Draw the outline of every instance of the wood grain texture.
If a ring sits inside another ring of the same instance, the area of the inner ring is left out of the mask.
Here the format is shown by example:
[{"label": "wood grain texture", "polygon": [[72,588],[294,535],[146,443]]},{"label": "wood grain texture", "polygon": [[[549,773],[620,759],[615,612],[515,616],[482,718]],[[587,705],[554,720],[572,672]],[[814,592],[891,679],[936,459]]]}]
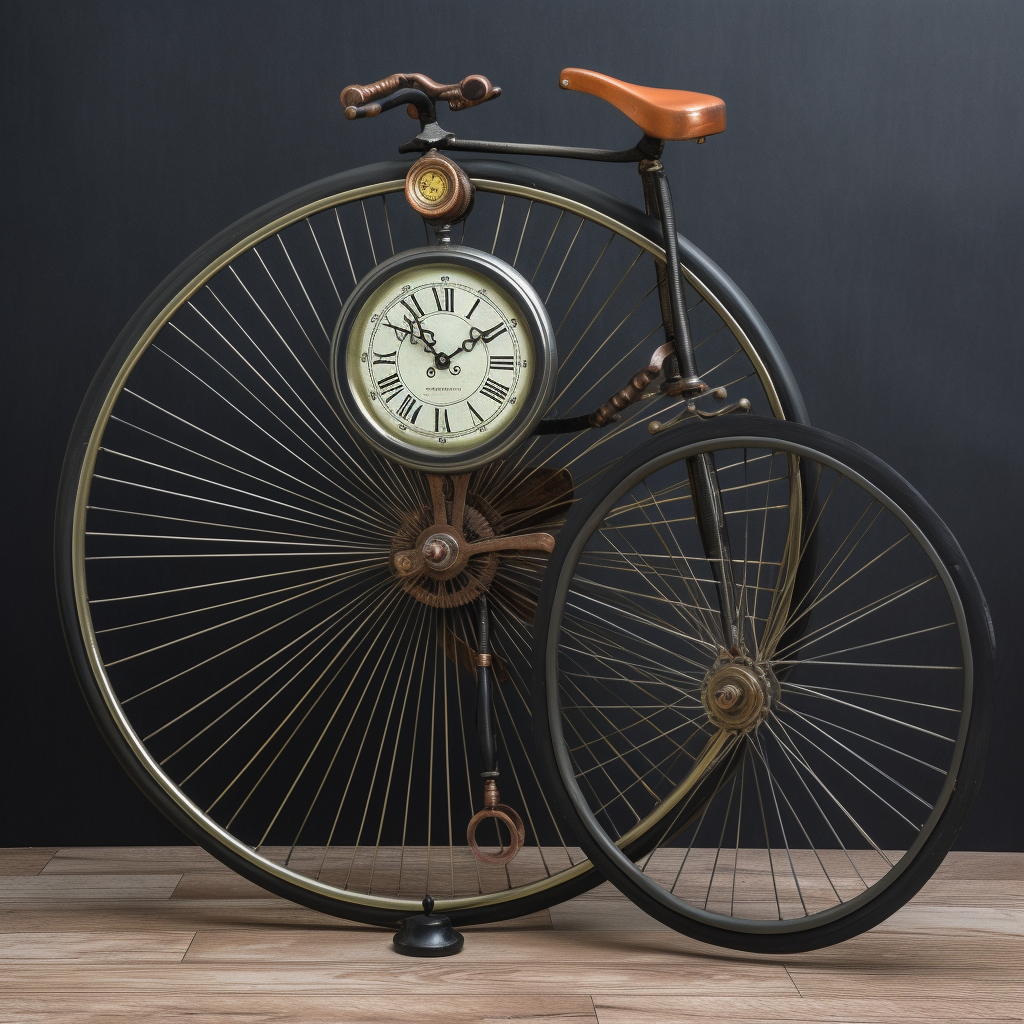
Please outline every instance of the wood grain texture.
[{"label": "wood grain texture", "polygon": [[104,930],[93,932],[80,932],[70,931],[6,933],[0,946],[0,963],[85,963],[92,964],[115,963],[180,963],[194,936],[195,932],[137,932]]},{"label": "wood grain texture", "polygon": [[984,853],[964,851],[954,851],[949,853],[934,875],[932,880],[993,879],[1001,879],[1011,881],[1024,881],[1024,853],[1014,852]]},{"label": "wood grain texture", "polygon": [[204,900],[243,900],[278,899],[275,895],[240,876],[226,870],[222,872],[196,871],[187,871],[182,874],[173,894],[173,899]]},{"label": "wood grain texture", "polygon": [[969,1021],[974,1023],[1021,1021],[1021,1008],[1014,1004],[987,1000],[973,1001],[956,998],[911,1000],[875,999],[807,999],[803,998],[681,997],[652,995],[641,999],[629,996],[598,996],[593,1000],[600,1024],[656,1024],[700,1022],[711,1024],[758,1024],[786,1024],[790,1022],[861,1022],[873,1024],[903,1024],[910,1021],[947,1022]]},{"label": "wood grain texture", "polygon": [[90,902],[40,903],[0,902],[0,932],[31,930],[50,931],[63,930],[132,930],[136,931],[254,927],[332,928],[367,930],[368,926],[329,917],[282,900],[232,901],[125,900],[104,903]]},{"label": "wood grain texture", "polygon": [[963,906],[976,906],[1024,908],[1024,876],[1013,879],[958,879],[946,878],[930,880],[912,900],[910,905]]},{"label": "wood grain texture", "polygon": [[618,931],[651,931],[671,935],[672,931],[646,914],[634,905],[620,898],[616,900],[587,900],[580,898],[551,908],[550,913],[552,926],[557,930]]},{"label": "wood grain texture", "polygon": [[136,875],[122,874],[68,875],[51,875],[41,874],[29,877],[0,877],[0,901],[17,901],[21,902],[95,900],[101,901],[151,899],[169,899],[182,877],[176,874]]},{"label": "wood grain texture", "polygon": [[[534,932],[518,934],[498,930],[476,933],[459,959],[484,965],[532,962],[617,967],[640,964],[669,968],[722,970],[774,974],[777,964],[761,958],[715,950],[669,930],[664,934],[644,932]],[[394,964],[390,932],[379,928],[372,936],[355,932],[249,929],[198,933],[186,957],[186,963],[264,962],[273,964],[339,961]]]},{"label": "wood grain texture", "polygon": [[469,995],[447,994],[439,998],[425,998],[421,995],[349,994],[340,999],[335,995],[271,994],[155,993],[142,1000],[125,1001],[119,994],[84,992],[71,1008],[64,997],[41,995],[6,997],[0,1010],[0,1022],[24,1024],[115,1024],[181,1021],[194,1024],[278,1024],[324,1024],[331,1021],[346,1024],[387,1024],[400,1021],[421,1024],[494,1024],[513,1020],[519,1024],[596,1024],[597,1019],[590,996],[533,993],[519,997],[512,1006],[502,993],[480,992]]},{"label": "wood grain texture", "polygon": [[234,877],[238,877],[232,871],[201,848],[193,846],[168,847],[62,848],[55,851],[43,870],[47,874],[176,874],[200,871],[220,873]]},{"label": "wood grain texture", "polygon": [[912,903],[876,927],[875,932],[899,932],[905,934],[951,933],[975,936],[988,933],[1024,936],[1024,908],[1019,909],[1002,907],[996,908],[981,906],[948,906],[916,904]]},{"label": "wood grain texture", "polygon": [[187,847],[2,852],[4,863],[22,873],[0,876],[0,1024],[189,1021],[277,1022],[516,1021],[606,1024],[681,1022],[823,1021],[892,1024],[921,1021],[1010,1021],[1024,1018],[1024,880],[1018,871],[1024,855],[953,854],[917,899],[873,931],[832,948],[791,956],[757,956],[706,946],[649,920],[607,883],[566,904],[517,921],[467,929],[466,951],[456,958],[437,961],[406,959],[392,953],[390,931],[355,924],[297,907],[239,879],[206,854]]},{"label": "wood grain texture", "polygon": [[58,971],[46,966],[17,966],[5,968],[1,986],[8,995],[65,993],[69,1000],[87,993],[118,991],[135,1000],[155,994],[171,994],[185,990],[196,993],[335,994],[340,997],[351,993],[420,994],[425,1000],[455,994],[469,995],[490,990],[503,992],[510,1010],[519,997],[538,993],[587,995],[600,992],[713,995],[726,989],[740,995],[795,995],[799,993],[781,965],[750,965],[748,970],[736,971],[731,966],[681,963],[672,966],[587,964],[576,962],[546,962],[538,958],[521,960],[513,956],[501,964],[477,962],[467,953],[441,961],[397,957],[382,944],[381,962],[353,961],[312,965],[229,964],[203,965],[187,962],[170,967],[155,964],[143,970],[126,967],[61,965]]},{"label": "wood grain texture", "polygon": [[909,942],[908,936],[899,932],[871,931],[834,946],[788,956],[784,960],[788,967],[841,965],[845,968],[880,968],[890,965],[952,966],[985,969],[1006,965],[1024,966],[1024,939],[1018,936],[1004,935],[981,941],[975,936],[947,928],[941,928],[917,935]]},{"label": "wood grain texture", "polygon": [[549,930],[553,927],[551,910],[545,910],[507,921],[463,927],[463,931],[470,933],[495,931],[504,933],[510,930],[533,930],[544,929]]},{"label": "wood grain texture", "polygon": [[45,866],[58,850],[51,848],[43,848],[30,847],[26,848],[12,848],[0,849],[0,876],[30,876],[38,874]]},{"label": "wood grain texture", "polygon": [[847,970],[834,966],[827,969],[813,969],[789,968],[789,972],[801,995],[808,997],[839,998],[856,998],[919,999],[931,997],[937,992],[947,992],[950,997],[963,1001],[978,1001],[993,1000],[1020,1006],[1024,1005],[1024,979],[1019,963],[1013,967],[997,971],[980,971],[975,967],[962,968],[954,966],[938,964],[916,970],[907,970],[896,967],[868,970]]},{"label": "wood grain texture", "polygon": [[[100,904],[93,902],[37,903],[30,905],[18,903],[0,904],[0,933],[27,930],[54,931],[62,929],[81,930],[172,930],[184,928],[221,929],[249,928],[286,929],[304,929],[313,931],[380,932],[379,928],[322,914],[279,899],[262,900],[186,900],[122,901]],[[468,933],[497,931],[551,929],[551,919],[547,910],[510,921],[471,926],[463,929]]]}]

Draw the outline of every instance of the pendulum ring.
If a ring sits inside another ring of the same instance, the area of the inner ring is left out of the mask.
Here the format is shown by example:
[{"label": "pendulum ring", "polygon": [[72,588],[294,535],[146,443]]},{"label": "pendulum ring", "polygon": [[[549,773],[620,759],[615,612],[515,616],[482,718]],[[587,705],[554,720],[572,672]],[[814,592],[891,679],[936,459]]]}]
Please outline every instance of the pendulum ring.
[{"label": "pendulum ring", "polygon": [[[493,865],[505,865],[515,858],[525,841],[525,827],[520,816],[513,808],[498,802],[500,798],[497,785],[491,778],[485,785],[485,807],[472,817],[467,827],[467,841],[474,856],[481,863]],[[494,819],[505,825],[509,833],[509,845],[497,853],[487,853],[479,847],[476,838],[476,832],[480,824],[487,819]]]}]

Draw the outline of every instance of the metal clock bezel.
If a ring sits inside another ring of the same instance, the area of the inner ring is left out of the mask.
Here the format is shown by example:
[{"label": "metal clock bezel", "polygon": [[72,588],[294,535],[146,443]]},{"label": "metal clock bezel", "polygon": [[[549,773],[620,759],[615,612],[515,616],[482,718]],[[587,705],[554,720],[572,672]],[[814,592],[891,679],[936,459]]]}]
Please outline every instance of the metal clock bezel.
[{"label": "metal clock bezel", "polygon": [[[383,261],[360,281],[344,304],[332,335],[329,362],[334,393],[347,421],[368,444],[394,461],[414,469],[437,473],[466,472],[483,466],[506,454],[532,433],[552,401],[557,370],[557,351],[553,327],[543,302],[528,281],[511,266],[491,254],[464,246],[444,245],[411,249]],[[533,339],[534,365],[533,381],[513,421],[503,429],[485,437],[471,449],[453,453],[435,452],[403,442],[365,414],[353,391],[346,367],[352,326],[367,300],[396,273],[427,264],[446,266],[464,267],[484,276],[513,299],[523,314]]]}]

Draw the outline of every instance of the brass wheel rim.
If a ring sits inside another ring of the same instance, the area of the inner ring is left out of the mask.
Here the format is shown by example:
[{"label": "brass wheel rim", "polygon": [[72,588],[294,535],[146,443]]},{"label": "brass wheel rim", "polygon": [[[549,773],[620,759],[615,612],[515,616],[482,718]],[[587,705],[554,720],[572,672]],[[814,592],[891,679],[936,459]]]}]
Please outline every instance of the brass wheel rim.
[{"label": "brass wheel rim", "polygon": [[[73,517],[72,564],[75,603],[86,655],[108,713],[136,758],[170,800],[220,844],[245,861],[288,884],[315,894],[364,906],[388,909],[400,914],[417,910],[421,900],[372,895],[321,883],[261,855],[218,824],[182,792],[154,758],[124,710],[108,674],[91,611],[86,566],[86,534],[90,492],[98,458],[114,407],[143,356],[178,311],[218,274],[262,242],[316,214],[368,199],[402,192],[405,180],[397,179],[339,193],[305,205],[275,219],[234,244],[182,287],[168,302],[140,336],[109,387],[91,431],[78,477]],[[553,193],[487,179],[473,179],[480,192],[515,196],[532,203],[544,204],[606,228],[655,257],[663,260],[663,251],[638,232],[600,212]],[[531,883],[480,895],[437,899],[437,909],[443,912],[512,901],[552,888],[585,874],[592,866],[585,860]],[[770,376],[746,333],[702,280],[684,268],[688,281],[714,309],[756,370],[774,414],[782,416],[781,398],[770,384]],[[668,812],[668,807],[652,813],[631,835],[634,839]],[[699,780],[696,776],[683,783],[674,800],[681,800]]]}]

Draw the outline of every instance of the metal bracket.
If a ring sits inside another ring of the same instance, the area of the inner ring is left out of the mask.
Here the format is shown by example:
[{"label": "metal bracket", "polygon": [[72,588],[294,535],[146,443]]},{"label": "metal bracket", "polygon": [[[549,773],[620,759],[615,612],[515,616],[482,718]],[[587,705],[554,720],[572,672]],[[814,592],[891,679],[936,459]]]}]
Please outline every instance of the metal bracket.
[{"label": "metal bracket", "polygon": [[[710,419],[734,413],[749,413],[751,409],[751,404],[748,398],[743,398],[735,402],[712,411],[706,411],[698,408],[695,401],[691,399],[687,402],[683,412],[667,423],[656,420],[649,421],[648,432],[653,435],[691,418]],[[726,388],[718,388],[711,392],[716,401],[723,401],[727,396]]]},{"label": "metal bracket", "polygon": [[674,343],[668,342],[656,349],[648,366],[633,376],[624,388],[613,396],[588,417],[590,427],[600,427],[618,419],[621,412],[641,399],[643,393],[650,383],[660,374],[665,360],[675,353]]}]

